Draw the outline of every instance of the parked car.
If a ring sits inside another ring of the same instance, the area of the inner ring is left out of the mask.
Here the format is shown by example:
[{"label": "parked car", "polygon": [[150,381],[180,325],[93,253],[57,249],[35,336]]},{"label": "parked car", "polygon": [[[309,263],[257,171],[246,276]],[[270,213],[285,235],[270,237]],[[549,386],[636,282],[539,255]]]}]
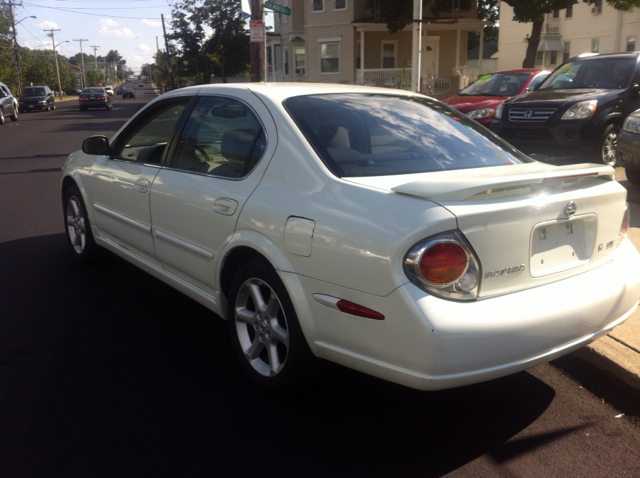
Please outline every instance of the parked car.
[{"label": "parked car", "polygon": [[498,105],[506,99],[532,90],[548,76],[551,70],[541,69],[515,69],[517,70],[500,71],[482,76],[469,86],[459,91],[457,95],[448,98],[442,101],[482,124],[488,127]]},{"label": "parked car", "polygon": [[108,111],[112,109],[112,101],[111,96],[109,96],[104,87],[90,87],[83,90],[79,98],[79,107],[81,111],[85,111],[90,108],[103,108]]},{"label": "parked car", "polygon": [[139,86],[140,88],[144,88],[144,84],[142,83],[140,83]]},{"label": "parked car", "polygon": [[124,86],[119,86],[115,91],[116,95],[121,95],[123,92],[125,88]]},{"label": "parked car", "polygon": [[132,89],[126,88],[128,89],[124,89],[122,93],[122,99],[131,98],[135,99],[135,91]]},{"label": "parked car", "polygon": [[80,95],[82,91],[81,89],[73,89],[71,90],[67,90],[65,93],[68,95]]},{"label": "parked car", "polygon": [[19,98],[18,103],[20,112],[28,112],[36,110],[42,110],[47,111],[56,109],[54,95],[48,86],[43,85],[41,86],[29,86],[24,88]]},{"label": "parked car", "polygon": [[630,114],[624,122],[619,135],[617,146],[618,162],[620,166],[624,167],[627,178],[632,185],[640,185],[640,109]]},{"label": "parked car", "polygon": [[13,96],[8,86],[1,82],[0,83],[0,125],[4,124],[6,116],[8,117],[13,121],[18,121],[18,104],[17,100]]},{"label": "parked car", "polygon": [[113,97],[114,95],[114,91],[112,87],[110,86],[104,86],[105,90],[109,96]]},{"label": "parked car", "polygon": [[[249,83],[186,87],[155,98],[132,117],[110,141],[106,136],[91,136],[65,161],[61,186],[65,232],[72,256],[83,263],[98,257],[100,247],[112,251],[228,319],[232,347],[247,374],[267,390],[286,391],[314,380],[318,357],[382,378],[422,390],[449,388],[496,378],[552,360],[606,334],[635,311],[640,295],[640,256],[626,236],[630,220],[625,191],[609,166],[591,164],[556,166],[533,161],[474,121],[441,102],[416,93],[357,86],[300,83]],[[109,300],[118,300],[118,288],[108,291]]]},{"label": "parked car", "polygon": [[637,82],[639,52],[629,53],[577,56],[555,69],[545,81],[535,90],[507,100],[499,106],[491,123],[491,129],[511,143],[526,152],[555,150],[567,153],[581,153],[591,159],[612,166],[616,164],[616,144],[622,123],[629,114],[640,107],[640,87]]}]

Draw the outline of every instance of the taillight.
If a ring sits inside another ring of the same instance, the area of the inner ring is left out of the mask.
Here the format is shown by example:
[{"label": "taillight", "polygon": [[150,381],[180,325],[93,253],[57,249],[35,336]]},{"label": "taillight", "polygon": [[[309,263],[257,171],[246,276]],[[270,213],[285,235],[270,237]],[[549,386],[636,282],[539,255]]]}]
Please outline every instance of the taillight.
[{"label": "taillight", "polygon": [[404,269],[407,276],[415,285],[432,294],[445,298],[461,300],[472,300],[477,298],[480,274],[479,262],[473,251],[460,231],[450,231],[426,239],[415,245],[406,255],[404,261]]},{"label": "taillight", "polygon": [[630,210],[629,205],[630,204],[626,203],[624,212],[623,219],[620,230],[620,239],[624,239],[627,238],[629,226],[630,226]]},{"label": "taillight", "polygon": [[468,257],[461,245],[453,242],[440,242],[432,245],[422,253],[419,264],[420,272],[426,281],[436,284],[445,284],[453,282],[457,280],[462,276],[466,269],[468,264]]}]

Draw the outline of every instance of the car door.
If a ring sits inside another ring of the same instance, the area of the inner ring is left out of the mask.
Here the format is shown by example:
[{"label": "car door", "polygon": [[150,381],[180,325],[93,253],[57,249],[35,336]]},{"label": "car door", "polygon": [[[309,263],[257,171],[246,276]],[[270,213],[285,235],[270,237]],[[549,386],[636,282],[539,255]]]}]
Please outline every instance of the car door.
[{"label": "car door", "polygon": [[156,256],[167,270],[209,294],[216,292],[215,268],[221,251],[234,233],[239,214],[247,200],[258,184],[267,162],[275,147],[275,139],[268,146],[267,137],[275,138],[275,127],[264,105],[249,91],[244,90],[236,92],[236,97],[222,96],[200,96],[177,140],[169,162],[158,174],[151,189],[151,212]]},{"label": "car door", "polygon": [[150,188],[161,167],[161,158],[175,128],[185,110],[190,97],[181,97],[156,104],[135,120],[122,131],[111,146],[113,150],[111,157],[101,156],[97,158],[90,172],[90,184],[94,215],[93,222],[103,237],[114,242],[149,261],[156,263],[152,233],[149,199]]}]

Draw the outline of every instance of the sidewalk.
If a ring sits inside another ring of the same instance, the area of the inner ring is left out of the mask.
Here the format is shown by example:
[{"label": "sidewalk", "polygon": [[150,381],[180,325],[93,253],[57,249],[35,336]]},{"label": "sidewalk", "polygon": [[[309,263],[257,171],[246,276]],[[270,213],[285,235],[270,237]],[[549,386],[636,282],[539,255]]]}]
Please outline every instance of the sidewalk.
[{"label": "sidewalk", "polygon": [[[574,356],[586,361],[602,370],[609,372],[632,388],[640,391],[640,306],[624,323],[613,330],[606,336],[573,353]],[[629,231],[629,238],[640,252],[640,187],[632,186],[626,179],[623,168],[616,168],[616,178],[628,191],[628,199],[631,210],[631,223]],[[640,270],[635,272],[640,274]]]}]

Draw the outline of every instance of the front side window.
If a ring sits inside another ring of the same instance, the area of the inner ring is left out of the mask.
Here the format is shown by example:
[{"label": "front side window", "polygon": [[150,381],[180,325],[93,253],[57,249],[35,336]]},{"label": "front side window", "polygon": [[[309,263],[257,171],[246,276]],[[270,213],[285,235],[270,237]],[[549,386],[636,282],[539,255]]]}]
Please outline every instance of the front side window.
[{"label": "front side window", "polygon": [[170,166],[177,169],[213,175],[225,178],[240,178],[246,176],[258,162],[266,147],[266,139],[261,123],[251,109],[243,103],[235,99],[223,97],[201,97],[191,114],[179,138]]},{"label": "front side window", "polygon": [[320,73],[340,73],[340,47],[341,43],[336,41],[337,42],[322,42],[319,44],[320,50]]},{"label": "front side window", "polygon": [[369,94],[329,94],[324,95],[293,97],[285,101],[284,106],[309,142],[329,169],[338,177],[351,177],[408,174],[523,163],[531,160],[483,128],[478,123],[463,116],[456,110],[433,99],[391,95]]},{"label": "front side window", "polygon": [[129,129],[119,136],[116,148],[116,157],[123,160],[154,164],[160,163],[165,148],[169,141],[177,123],[184,111],[189,98],[180,99],[166,102],[155,107],[143,117],[134,122]]}]

